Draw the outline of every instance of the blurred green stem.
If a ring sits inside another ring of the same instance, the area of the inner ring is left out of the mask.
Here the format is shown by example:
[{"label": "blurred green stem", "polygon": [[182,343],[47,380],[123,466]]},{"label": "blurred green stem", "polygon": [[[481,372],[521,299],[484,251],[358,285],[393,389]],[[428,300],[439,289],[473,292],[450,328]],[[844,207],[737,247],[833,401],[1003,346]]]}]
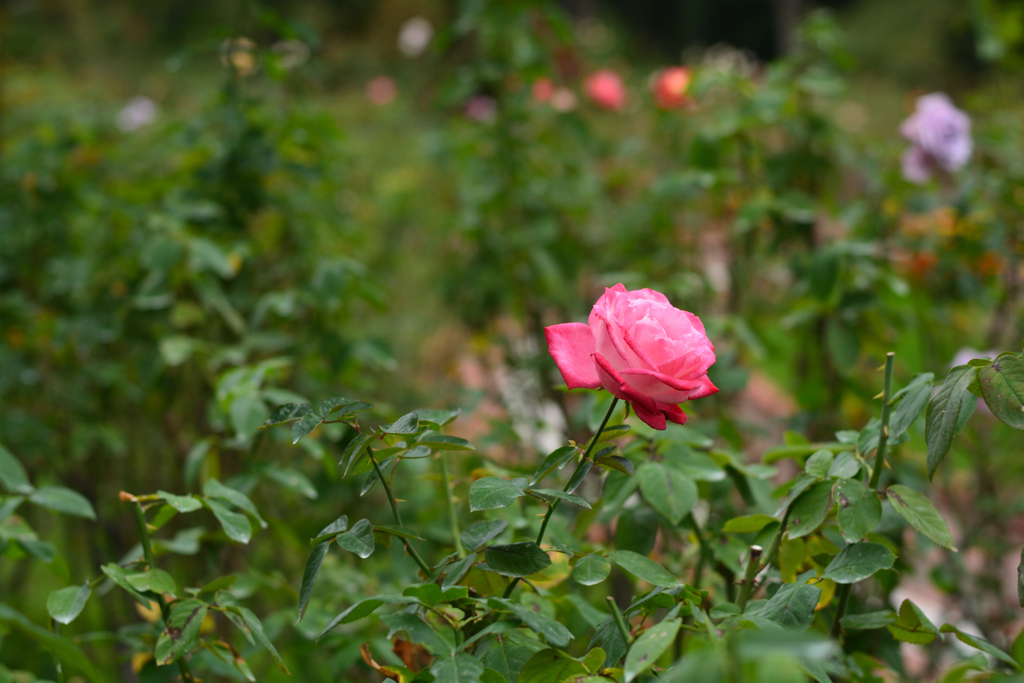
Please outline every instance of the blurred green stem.
[{"label": "blurred green stem", "polygon": [[[869,487],[881,495],[880,479],[885,463],[889,433],[888,429],[891,406],[894,360],[895,352],[888,352],[886,358],[884,369],[884,379],[882,397],[882,407],[879,440],[877,452],[872,471]],[[837,608],[830,631],[831,637],[838,638],[841,631],[841,620],[845,613],[849,600],[852,584],[844,584],[839,587]]]},{"label": "blurred green stem", "polygon": [[[396,524],[400,527],[404,526],[401,519],[396,500],[391,487],[380,467],[373,455],[372,449],[367,449],[368,456],[380,481],[386,492],[392,509]],[[412,545],[410,540],[403,538],[402,540],[405,547],[410,556],[414,559],[423,571],[428,575],[430,574],[430,568]]]},{"label": "blurred green stem", "polygon": [[447,501],[448,509],[454,542],[454,546],[460,558],[466,557],[466,552],[461,543],[461,534],[458,521],[457,510],[454,500],[454,493],[451,486],[450,479],[447,455],[446,451],[441,451],[439,455],[444,494]]},{"label": "blurred green stem", "polygon": [[[619,399],[614,397],[598,429],[590,441],[587,448],[569,480],[563,488],[564,493],[568,491],[570,485],[587,462],[590,456],[618,403]],[[557,499],[550,503],[542,523],[536,542],[537,546],[541,544],[551,517],[561,499]],[[519,583],[519,578],[515,578],[509,585],[502,596],[506,598],[510,596],[514,588]]]},{"label": "blurred green stem", "polygon": [[[64,683],[64,677],[61,660],[55,651],[51,651],[53,657],[57,678],[57,683]],[[55,620],[51,619],[51,629],[53,634],[58,637],[60,636],[60,623]]]},{"label": "blurred green stem", "polygon": [[623,616],[612,596],[607,596],[606,600],[612,613],[615,622],[627,646],[630,642],[630,633]]},{"label": "blurred green stem", "polygon": [[[155,559],[152,550],[150,537],[144,511],[140,502],[133,497],[132,504],[140,534],[144,557],[150,571],[156,569]],[[182,680],[186,683],[195,683],[196,679],[192,675],[188,664],[183,655],[177,659],[178,665]],[[157,593],[157,599],[165,625],[169,628],[169,619],[170,615],[168,606],[162,594]]]}]

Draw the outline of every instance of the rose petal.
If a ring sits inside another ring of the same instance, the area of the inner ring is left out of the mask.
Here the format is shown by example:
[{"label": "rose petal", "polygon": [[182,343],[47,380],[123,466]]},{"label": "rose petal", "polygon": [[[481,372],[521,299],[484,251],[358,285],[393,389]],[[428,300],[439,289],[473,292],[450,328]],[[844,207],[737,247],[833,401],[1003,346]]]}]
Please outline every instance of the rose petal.
[{"label": "rose petal", "polygon": [[624,380],[642,394],[652,397],[656,402],[671,403],[680,403],[689,399],[692,392],[702,388],[703,384],[699,378],[695,380],[682,380],[661,373],[640,368],[630,368],[619,371]]},{"label": "rose petal", "polygon": [[719,390],[706,375],[701,378],[702,386],[698,389],[690,393],[689,400],[693,400],[709,396],[718,392]]},{"label": "rose petal", "polygon": [[673,405],[658,402],[657,405],[658,409],[663,413],[666,419],[675,423],[682,425],[686,423],[687,417],[685,413],[678,405]]},{"label": "rose petal", "polygon": [[580,323],[565,323],[544,328],[548,349],[569,389],[584,388],[595,389],[600,387],[601,383],[592,356],[595,350],[594,336],[590,326]]},{"label": "rose petal", "polygon": [[610,364],[606,358],[595,351],[594,358],[598,366],[598,373],[602,380],[602,385],[614,395],[633,404],[634,410],[639,411],[641,407],[648,412],[655,412],[656,404],[652,398],[641,393],[628,384],[615,368]]},{"label": "rose petal", "polygon": [[667,426],[665,413],[658,409],[652,410],[634,403],[633,408],[636,415],[645,423],[654,429],[659,430],[665,430]]}]

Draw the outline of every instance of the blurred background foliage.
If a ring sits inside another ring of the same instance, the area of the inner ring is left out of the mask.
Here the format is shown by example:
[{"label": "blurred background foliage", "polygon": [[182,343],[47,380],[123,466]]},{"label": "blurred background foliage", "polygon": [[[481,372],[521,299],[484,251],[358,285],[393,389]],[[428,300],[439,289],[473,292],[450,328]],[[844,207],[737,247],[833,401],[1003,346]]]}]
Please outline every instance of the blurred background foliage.
[{"label": "blurred background foliage", "polygon": [[[392,581],[408,563],[397,547],[369,573],[343,557],[324,564],[336,597],[314,600],[307,622],[292,628],[295,594],[311,537],[329,517],[382,505],[382,494],[339,483],[335,463],[352,433],[340,427],[295,449],[258,427],[275,404],[342,394],[374,401],[382,421],[418,407],[462,407],[467,437],[512,465],[531,463],[567,435],[585,435],[593,400],[563,393],[542,341],[544,325],[584,318],[603,285],[652,286],[703,318],[720,355],[712,376],[723,392],[690,415],[695,428],[755,460],[788,429],[818,440],[867,421],[884,351],[896,349],[901,373],[944,372],[960,348],[1012,350],[1020,343],[1020,219],[1024,196],[1020,77],[1024,47],[1024,4],[1016,0],[838,0],[812,4],[798,0],[489,2],[424,0],[143,2],[139,0],[11,0],[0,5],[3,59],[0,140],[0,441],[23,462],[37,484],[64,483],[96,506],[98,522],[23,511],[41,537],[58,548],[63,559],[46,561],[10,545],[0,567],[4,601],[42,624],[48,591],[89,577],[138,541],[117,492],[196,491],[215,477],[251,495],[271,525],[247,546],[227,544],[212,530],[165,566],[200,585],[209,572],[243,571],[236,593],[253,596],[270,634],[298,680],[319,680],[333,673],[371,681],[350,631],[317,649],[311,639],[345,597]],[[938,566],[932,582],[943,596],[972,601],[998,643],[1016,636],[996,567],[1020,535],[1012,434],[991,419],[963,440],[940,494],[985,568],[970,586]],[[900,125],[921,93],[944,89],[974,118],[975,155],[964,172],[918,187],[899,177]],[[663,112],[649,95],[651,73],[683,63],[694,73],[687,107]],[[597,68],[612,68],[626,80],[627,103],[605,112],[586,99],[581,80]],[[83,633],[122,631],[137,620],[127,598],[118,603],[92,602],[77,628]],[[157,680],[170,674],[129,657],[126,644],[94,653],[111,678]],[[49,657],[11,630],[0,645],[5,665],[47,673]],[[435,520],[440,504],[430,478],[408,501],[422,520]],[[904,476],[920,478],[924,448],[920,435],[902,448]],[[479,457],[458,463],[456,490],[464,492]],[[537,97],[537,80],[550,80],[556,99]],[[253,666],[274,680],[269,659]]]}]

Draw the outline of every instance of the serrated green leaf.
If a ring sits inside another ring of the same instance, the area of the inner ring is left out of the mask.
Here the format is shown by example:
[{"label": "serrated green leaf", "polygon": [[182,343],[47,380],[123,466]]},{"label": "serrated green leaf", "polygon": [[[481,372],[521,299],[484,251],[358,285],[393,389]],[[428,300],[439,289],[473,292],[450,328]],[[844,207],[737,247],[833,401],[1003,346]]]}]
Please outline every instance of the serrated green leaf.
[{"label": "serrated green leaf", "polygon": [[477,511],[502,508],[509,506],[520,496],[526,495],[520,484],[523,480],[510,481],[499,477],[484,477],[472,483],[470,490],[470,511]]},{"label": "serrated green leaf", "polygon": [[790,508],[788,532],[788,537],[792,540],[811,534],[821,525],[832,506],[832,492],[833,484],[830,480],[817,483],[795,499]]},{"label": "serrated green leaf", "polygon": [[220,499],[226,501],[235,507],[245,512],[257,521],[261,528],[267,528],[267,524],[260,515],[255,506],[248,497],[236,490],[224,485],[216,479],[210,479],[204,485],[203,492],[205,496]]},{"label": "serrated green leaf", "polygon": [[886,493],[894,511],[901,515],[912,527],[930,539],[939,546],[949,549],[953,549],[953,538],[947,524],[938,511],[926,497],[920,493],[903,485],[893,485],[888,488]]},{"label": "serrated green leaf", "polygon": [[343,397],[331,397],[321,401],[319,408],[319,414],[322,418],[326,418],[336,411],[343,416],[347,408],[352,405],[360,402],[356,400]]},{"label": "serrated green leaf", "polygon": [[602,555],[595,553],[586,556],[579,560],[573,567],[572,576],[576,582],[586,586],[595,585],[603,581],[609,576],[611,568],[610,561]]},{"label": "serrated green leaf", "polygon": [[871,576],[882,569],[888,569],[892,567],[895,557],[889,549],[880,544],[868,542],[860,542],[847,545],[829,564],[824,571],[823,578],[830,579],[836,583],[843,584],[855,583]]},{"label": "serrated green leaf", "polygon": [[139,592],[128,582],[127,578],[128,572],[121,566],[113,563],[109,563],[100,567],[101,571],[117,585],[127,592],[139,603],[146,609],[151,609],[153,604],[150,599],[144,596]]},{"label": "serrated green leaf", "polygon": [[842,479],[836,486],[836,501],[838,505],[838,512],[837,519],[842,536],[848,542],[854,542],[862,540],[866,535],[875,529],[881,519],[882,511],[881,503],[876,493],[854,479]]},{"label": "serrated green leaf", "polygon": [[454,656],[440,658],[431,666],[430,671],[434,678],[434,683],[481,683],[481,676],[484,672],[484,667],[477,659],[467,653],[459,653]]},{"label": "serrated green leaf", "polygon": [[754,514],[738,517],[729,520],[722,526],[722,531],[726,533],[745,533],[758,532],[766,526],[774,522],[778,522],[777,518],[764,514]]},{"label": "serrated green leaf", "polygon": [[264,470],[264,474],[271,479],[288,488],[299,493],[310,500],[314,500],[318,498],[318,493],[310,480],[303,474],[295,470],[273,467],[269,467]]},{"label": "serrated green leaf", "polygon": [[188,654],[197,645],[202,624],[207,612],[207,604],[199,600],[191,599],[173,602],[167,625],[158,640],[154,652],[154,656],[159,666],[167,665]]},{"label": "serrated green leaf", "polygon": [[257,642],[259,642],[268,652],[280,670],[290,676],[290,672],[274,646],[265,633],[261,622],[257,616],[250,610],[244,607],[239,607],[238,609],[246,624],[250,629]]},{"label": "serrated green leaf", "polygon": [[[889,424],[889,438],[894,439],[903,434],[919,416],[924,409],[931,395],[933,375],[931,372],[916,376],[902,391],[902,397],[892,414]],[[900,392],[894,398],[899,397]]]},{"label": "serrated green leaf", "polygon": [[867,630],[883,628],[895,622],[897,618],[897,614],[891,610],[880,610],[880,611],[844,616],[841,620],[841,624],[844,629],[851,630]]},{"label": "serrated green leaf", "polygon": [[1009,665],[1017,671],[1022,671],[1024,668],[1010,655],[981,637],[967,634],[951,624],[945,624],[939,629],[943,633],[954,633],[959,640],[964,643]]},{"label": "serrated green leaf", "polygon": [[82,495],[68,488],[57,486],[50,486],[36,489],[29,496],[29,500],[35,504],[55,511],[73,515],[93,520],[96,519],[95,512],[91,503]]},{"label": "serrated green leaf", "polygon": [[125,578],[132,587],[141,592],[152,592],[160,594],[169,594],[176,597],[177,591],[177,586],[172,576],[166,571],[156,568],[151,568],[145,571],[125,574]]},{"label": "serrated green leaf", "polygon": [[671,647],[681,626],[681,620],[677,618],[660,622],[643,633],[632,645],[627,652],[623,670],[625,683],[629,683],[656,663],[660,656]]},{"label": "serrated green leaf", "polygon": [[528,489],[527,492],[546,501],[550,504],[554,504],[558,500],[562,500],[591,510],[591,506],[584,498],[555,489],[542,488],[544,489]]},{"label": "serrated green leaf", "polygon": [[565,492],[571,494],[580,486],[593,465],[593,461],[587,460],[580,464],[578,468],[573,473],[566,487]]},{"label": "serrated green leaf", "polygon": [[921,610],[909,600],[904,600],[900,607],[899,614],[894,622],[886,627],[897,640],[914,644],[923,645],[930,643],[938,636],[939,631]]},{"label": "serrated green leaf", "polygon": [[237,542],[247,544],[251,538],[252,530],[248,519],[245,515],[233,512],[215,498],[208,498],[203,500],[203,504],[214,514],[228,537]]},{"label": "serrated green leaf", "polygon": [[1024,429],[1024,358],[1011,354],[1001,355],[991,364],[977,370],[982,396],[989,408],[996,417],[1008,425],[1017,429]]},{"label": "serrated green leaf", "polygon": [[636,474],[644,497],[651,506],[665,517],[673,524],[678,524],[692,508],[698,497],[698,491],[695,483],[680,472],[668,468],[657,462],[647,462],[640,466]]},{"label": "serrated green leaf", "polygon": [[968,389],[977,376],[974,368],[964,365],[950,370],[938,392],[928,402],[926,412],[927,471],[930,480],[948,451],[953,437],[962,426],[961,416],[973,410],[977,400]]},{"label": "serrated green leaf", "polygon": [[47,600],[47,611],[55,621],[65,625],[69,624],[79,616],[91,595],[91,591],[88,580],[80,586],[72,586],[54,591],[49,596]]},{"label": "serrated green leaf", "polygon": [[373,553],[375,548],[372,525],[368,520],[362,519],[355,523],[350,530],[338,535],[335,539],[337,544],[343,549],[353,553],[360,557],[361,559],[365,559]]},{"label": "serrated green leaf", "polygon": [[423,446],[435,451],[460,451],[475,450],[470,442],[465,439],[459,437],[440,434],[434,431],[428,431],[419,437],[416,442],[417,446]]},{"label": "serrated green leaf", "polygon": [[614,455],[609,455],[596,458],[594,463],[608,469],[613,469],[633,477],[635,469],[633,462],[624,456]]},{"label": "serrated green leaf", "polygon": [[435,583],[423,583],[406,587],[403,591],[403,595],[413,597],[429,607],[433,607],[444,600],[442,588]]},{"label": "serrated green leaf", "polygon": [[28,478],[26,471],[19,461],[0,443],[0,481],[10,493],[30,494],[34,489]]},{"label": "serrated green leaf", "polygon": [[390,629],[388,636],[389,641],[397,631],[405,631],[409,636],[409,640],[414,643],[423,644],[430,653],[439,656],[450,654],[454,651],[454,644],[447,640],[421,618],[415,614],[404,612],[397,612],[380,618]]},{"label": "serrated green leaf", "polygon": [[403,435],[417,434],[419,422],[417,413],[414,411],[403,416],[397,420],[391,425],[384,429],[384,433],[388,434]]},{"label": "serrated green leaf", "polygon": [[533,476],[530,480],[529,485],[533,486],[545,478],[557,469],[563,468],[578,452],[574,446],[563,446],[550,453],[538,467]]},{"label": "serrated green leaf", "polygon": [[393,594],[383,594],[361,600],[353,604],[334,618],[328,624],[317,637],[317,641],[340,624],[348,624],[368,616],[381,606],[387,604],[412,604],[418,602],[416,598],[408,596]]},{"label": "serrated green leaf", "polygon": [[186,513],[202,509],[203,506],[201,501],[191,495],[176,495],[158,489],[157,495],[164,499],[167,504],[179,513]]},{"label": "serrated green leaf", "polygon": [[300,440],[309,434],[323,421],[321,417],[314,413],[310,412],[299,420],[291,424],[290,437],[293,444],[297,444]]},{"label": "serrated green leaf", "polygon": [[492,545],[485,550],[485,560],[490,568],[498,574],[511,577],[526,577],[543,570],[552,564],[547,554],[534,542],[528,541],[509,544],[497,545]]},{"label": "serrated green leaf", "polygon": [[442,583],[442,590],[453,587],[469,570],[473,565],[476,559],[475,553],[471,551],[469,555],[449,565],[444,579]]},{"label": "serrated green leaf", "polygon": [[545,637],[548,643],[557,647],[566,647],[574,636],[564,625],[545,615],[520,604],[507,599],[491,598],[488,603],[498,604],[508,609],[527,626]]},{"label": "serrated green leaf", "polygon": [[860,472],[861,464],[853,453],[849,452],[845,452],[837,455],[829,469],[827,477],[845,479],[853,478]]},{"label": "serrated green leaf", "polygon": [[298,614],[296,623],[299,623],[303,617],[311,597],[323,560],[327,553],[329,548],[329,542],[323,542],[315,546],[305,566],[300,591],[298,610]]},{"label": "serrated green leaf", "polygon": [[301,419],[312,412],[312,407],[306,403],[291,403],[277,406],[262,425],[265,427],[272,426]]},{"label": "serrated green leaf", "polygon": [[55,654],[63,664],[81,671],[94,683],[106,680],[100,674],[91,661],[79,647],[69,640],[35,624],[19,612],[0,602],[0,622],[12,625]]},{"label": "serrated green leaf", "polygon": [[814,620],[815,610],[821,596],[821,589],[815,585],[787,583],[782,585],[772,598],[763,606],[758,614],[762,617],[774,622],[787,629],[803,632],[809,628]]},{"label": "serrated green leaf", "polygon": [[424,541],[425,539],[409,528],[392,525],[376,525],[372,528],[376,532],[380,532],[392,536],[404,539]]},{"label": "serrated green leaf", "polygon": [[536,653],[524,664],[518,679],[518,683],[561,683],[567,680],[573,680],[578,676],[585,676],[589,672],[583,664],[565,653],[555,649],[549,648]]},{"label": "serrated green leaf", "polygon": [[674,588],[683,584],[657,562],[629,550],[615,550],[608,555],[608,559],[615,564],[638,578],[656,586]]},{"label": "serrated green leaf", "polygon": [[805,472],[810,475],[822,478],[828,477],[828,472],[834,460],[834,455],[829,449],[820,449],[812,454],[805,463]]},{"label": "serrated green leaf", "polygon": [[463,548],[471,552],[476,550],[483,545],[498,536],[507,528],[508,524],[507,520],[480,520],[471,524],[464,529],[461,534],[460,539]]}]

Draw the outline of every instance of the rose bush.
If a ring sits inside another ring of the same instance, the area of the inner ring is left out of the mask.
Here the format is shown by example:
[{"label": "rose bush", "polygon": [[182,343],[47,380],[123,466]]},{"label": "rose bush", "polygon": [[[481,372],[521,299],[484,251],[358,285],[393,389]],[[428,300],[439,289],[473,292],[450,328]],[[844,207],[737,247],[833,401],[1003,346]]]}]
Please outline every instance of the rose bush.
[{"label": "rose bush", "polygon": [[639,418],[655,429],[665,429],[667,421],[685,424],[687,416],[677,405],[688,400],[706,397],[719,391],[706,374],[716,359],[713,345],[707,337],[704,326],[696,315],[673,307],[664,294],[650,289],[628,290],[620,283],[606,290],[593,307],[588,324],[568,323],[546,327],[545,333],[550,353],[569,388],[604,388],[617,397],[629,402]]}]

